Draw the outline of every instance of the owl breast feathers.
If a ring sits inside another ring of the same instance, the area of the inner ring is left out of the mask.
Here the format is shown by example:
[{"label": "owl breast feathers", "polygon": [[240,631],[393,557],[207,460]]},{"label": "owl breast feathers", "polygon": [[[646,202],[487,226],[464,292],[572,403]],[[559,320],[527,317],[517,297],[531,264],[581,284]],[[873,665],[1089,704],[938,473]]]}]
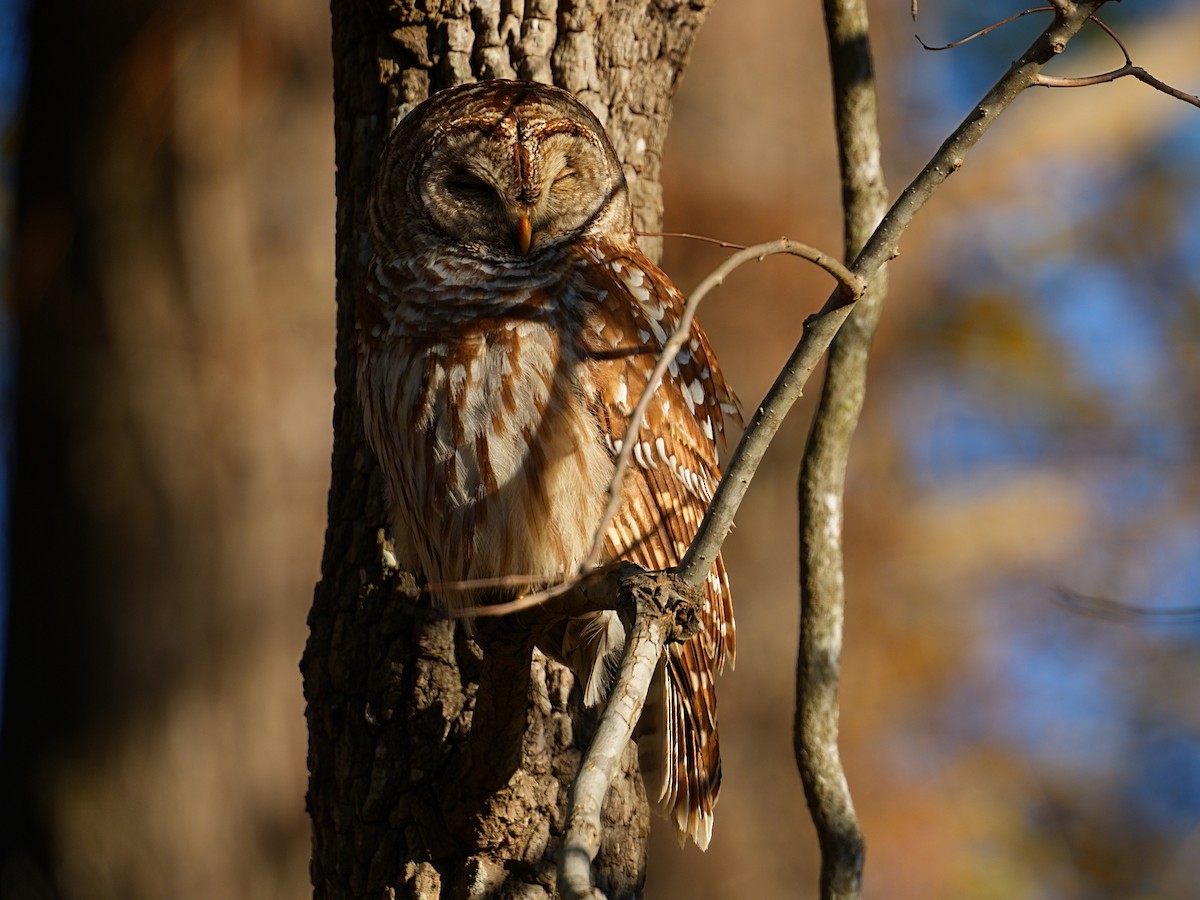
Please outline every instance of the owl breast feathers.
[{"label": "owl breast feathers", "polygon": [[[625,440],[636,441],[618,516],[604,536],[606,561],[626,559],[657,570],[677,564],[698,528],[719,477],[716,448],[735,403],[699,326],[672,362],[637,435],[626,435],[629,417],[682,311],[683,296],[636,245],[625,180],[615,152],[596,117],[564,90],[529,83],[492,81],[445,90],[419,105],[397,126],[384,151],[369,210],[373,256],[368,289],[358,312],[358,384],[367,438],[380,463],[392,502],[394,539],[401,561],[435,584],[508,575],[544,576],[547,581],[575,572],[594,541],[617,456]],[[708,578],[701,630],[694,638],[668,647],[662,669],[658,807],[703,849],[708,844],[721,775],[714,676],[734,655],[734,621],[725,569],[719,558]],[[572,666],[591,705],[603,698],[608,660],[623,644],[624,631],[611,611],[573,619],[546,652]],[[447,608],[512,599],[519,591],[497,588],[468,594],[448,592],[438,598]]]}]

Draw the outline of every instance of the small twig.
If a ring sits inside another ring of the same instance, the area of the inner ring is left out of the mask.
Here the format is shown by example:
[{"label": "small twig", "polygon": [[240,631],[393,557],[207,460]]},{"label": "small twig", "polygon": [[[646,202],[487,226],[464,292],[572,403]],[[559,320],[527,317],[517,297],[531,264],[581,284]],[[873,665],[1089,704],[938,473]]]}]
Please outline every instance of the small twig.
[{"label": "small twig", "polygon": [[[564,595],[580,586],[586,580],[583,572],[572,575],[537,590],[522,594],[515,599],[504,603],[472,605],[448,610],[449,618],[483,618],[509,615],[544,604],[550,600]],[[467,592],[476,590],[502,588],[529,588],[548,583],[547,575],[511,574],[506,575],[428,584],[423,587],[426,592]]]},{"label": "small twig", "polygon": [[[564,616],[569,617],[600,610],[613,609],[621,586],[629,573],[625,567],[635,566],[631,563],[619,562],[594,569],[587,573],[573,575],[543,589],[504,603],[481,605],[453,611],[449,615],[453,618],[485,618],[512,615],[534,607],[544,607],[550,617]],[[520,579],[480,579],[469,583],[479,587],[493,587],[493,581],[516,581]],[[545,575],[536,579],[537,583],[546,583]]]},{"label": "small twig", "polygon": [[1132,65],[1132,58],[1125,44],[1112,28],[1111,28],[1095,15],[1089,19],[1102,29],[1116,44],[1122,53],[1126,65]]},{"label": "small twig", "polygon": [[1034,13],[1055,11],[1053,6],[1043,6],[1024,10],[992,24],[964,38],[939,46],[928,45],[919,35],[914,35],[923,48],[928,51],[941,51],[959,47],[1023,17]]},{"label": "small twig", "polygon": [[[477,605],[455,609],[448,614],[453,618],[483,618],[509,615],[542,605],[577,588],[585,580],[578,573],[539,590],[524,594],[513,600],[502,603]],[[463,583],[473,585],[472,589],[500,586],[527,586],[533,583],[545,583],[545,576],[509,576],[492,579],[485,578]]]},{"label": "small twig", "polygon": [[430,583],[423,585],[423,591],[431,593],[456,592],[466,592],[483,589],[496,588],[525,588],[545,583],[547,577],[534,575],[511,574],[508,575]]},{"label": "small twig", "polygon": [[635,236],[684,238],[713,244],[723,248],[739,250],[745,249],[745,245],[735,243],[707,236],[684,232],[642,231],[635,231]]},{"label": "small twig", "polygon": [[1124,77],[1132,77],[1149,85],[1159,91],[1196,107],[1200,107],[1200,97],[1186,93],[1150,75],[1144,68],[1127,64],[1119,68],[1108,72],[1090,76],[1074,77],[1062,77],[1039,75],[1035,85],[1050,88],[1070,88],[1083,87],[1112,82]]},{"label": "small twig", "polygon": [[1063,586],[1054,592],[1055,601],[1061,606],[1075,613],[1112,621],[1177,621],[1183,619],[1200,618],[1200,606],[1149,607],[1128,603],[1097,595],[1089,595]]}]

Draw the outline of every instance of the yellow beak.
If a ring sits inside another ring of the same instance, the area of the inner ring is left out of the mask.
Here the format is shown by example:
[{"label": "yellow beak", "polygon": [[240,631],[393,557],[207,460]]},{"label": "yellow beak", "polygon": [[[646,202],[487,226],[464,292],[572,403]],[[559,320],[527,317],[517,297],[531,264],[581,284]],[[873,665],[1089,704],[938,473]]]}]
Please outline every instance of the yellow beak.
[{"label": "yellow beak", "polygon": [[522,212],[519,216],[517,224],[517,236],[519,248],[522,255],[528,255],[531,246],[532,232],[531,225],[528,212]]}]

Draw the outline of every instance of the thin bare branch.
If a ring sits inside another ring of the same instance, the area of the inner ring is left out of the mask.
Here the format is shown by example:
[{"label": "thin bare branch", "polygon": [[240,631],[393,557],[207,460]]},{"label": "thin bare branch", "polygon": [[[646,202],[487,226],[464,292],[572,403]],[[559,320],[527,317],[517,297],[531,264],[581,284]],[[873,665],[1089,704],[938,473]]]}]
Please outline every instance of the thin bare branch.
[{"label": "thin bare branch", "polygon": [[1054,596],[1057,603],[1072,612],[1105,620],[1125,622],[1174,621],[1200,618],[1200,606],[1148,607],[1129,603],[1102,596],[1086,594],[1063,586],[1055,592]]},{"label": "thin bare branch", "polygon": [[641,231],[635,231],[636,236],[681,238],[714,244],[723,248],[739,250],[745,249],[745,245],[730,242],[712,237],[685,232]]},{"label": "thin bare branch", "polygon": [[1125,44],[1112,28],[1111,28],[1096,16],[1092,16],[1091,21],[1101,28],[1117,45],[1122,53],[1126,65],[1132,65],[1132,58]]},{"label": "thin bare branch", "polygon": [[[748,261],[777,253],[796,255],[814,262],[836,278],[840,284],[827,302],[831,312],[849,308],[862,294],[867,283],[837,260],[814,248],[786,240],[752,246],[731,256],[699,285],[693,295],[702,296],[723,282],[734,269]],[[686,583],[698,586],[706,577],[732,524],[732,517],[749,481],[749,476],[739,492],[726,502],[727,516],[721,514],[720,508],[714,516],[717,501],[711,504],[701,529],[678,568]],[[747,438],[752,438],[752,431],[769,431],[762,446],[763,451],[778,427],[778,422],[764,426],[764,409],[760,407],[746,430],[731,463],[731,469],[740,455],[746,460]],[[737,480],[737,474],[732,480],[727,470],[718,488],[719,497],[723,487],[727,496],[732,493],[724,486]],[[749,472],[751,477],[761,457],[760,453]],[[836,322],[839,327],[844,314]],[[829,343],[827,339],[819,352]],[[751,447],[757,446],[752,439]]]},{"label": "thin bare branch", "polygon": [[[548,617],[573,616],[596,611],[615,608],[617,596],[629,573],[624,567],[634,564],[621,562],[600,567],[583,574],[576,574],[544,588],[505,603],[475,606],[450,612],[452,618],[486,618],[512,615],[536,607],[544,608]],[[505,579],[481,579],[473,583],[480,587],[493,587],[494,580],[511,583],[521,581],[522,577]],[[545,576],[537,578],[537,583],[545,584]]]},{"label": "thin bare branch", "polygon": [[1200,97],[1186,93],[1156,78],[1141,67],[1128,64],[1108,72],[1090,76],[1074,77],[1060,77],[1040,74],[1035,85],[1050,88],[1071,88],[1084,87],[1113,82],[1123,77],[1132,77],[1174,98],[1200,108]]},{"label": "thin bare branch", "polygon": [[[733,515],[771,439],[833,337],[854,308],[855,282],[839,274],[839,285],[818,314],[810,318],[795,351],[754,416],[734,454],[699,531],[677,572],[689,584],[699,584],[708,572],[732,522]],[[895,255],[902,232],[942,182],[961,167],[967,152],[1021,91],[1035,83],[1042,67],[1059,52],[1104,0],[1091,0],[1062,13],[984,97],[972,113],[947,140],[880,222],[849,271],[860,278],[875,278],[886,261]],[[654,635],[652,621],[663,621],[638,611],[613,699],[613,745],[606,738],[603,758],[586,764],[574,788],[582,803],[571,814],[572,828],[560,859],[559,889],[568,897],[597,897],[590,882],[590,863],[599,845],[598,811],[607,782],[605,773],[629,738],[665,635]],[[732,256],[692,294],[695,301],[746,259],[756,258],[757,247]],[[862,881],[853,869],[862,863],[850,856],[849,890],[855,891]],[[840,653],[840,628],[826,648]],[[672,356],[669,347],[659,362],[664,370]],[[651,394],[658,379],[652,378],[645,393]],[[835,884],[825,896],[839,896]],[[861,0],[843,0],[856,5],[861,13]],[[613,492],[620,494],[614,478]]]},{"label": "thin bare branch", "polygon": [[527,588],[546,583],[546,577],[529,574],[510,574],[508,575],[430,583],[423,585],[423,591],[431,593],[442,593],[465,592],[493,588]]},{"label": "thin bare branch", "polygon": [[946,44],[937,46],[928,44],[918,35],[914,35],[923,48],[928,51],[941,51],[959,47],[1023,17],[1034,13],[1055,11],[1053,6],[1043,6],[1024,10],[992,24],[968,36]]}]

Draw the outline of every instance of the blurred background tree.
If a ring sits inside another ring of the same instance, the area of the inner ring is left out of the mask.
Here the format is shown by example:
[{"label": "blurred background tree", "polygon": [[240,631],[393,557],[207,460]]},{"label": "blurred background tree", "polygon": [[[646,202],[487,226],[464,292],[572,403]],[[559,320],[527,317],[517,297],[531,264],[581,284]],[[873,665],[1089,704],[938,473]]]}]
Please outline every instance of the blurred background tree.
[{"label": "blurred background tree", "polygon": [[294,4],[133,2],[36,4],[30,9],[28,94],[21,129],[13,300],[20,332],[12,520],[12,598],[3,743],[4,897],[40,897],[51,883],[62,897],[295,897],[308,893],[303,710],[297,666],[319,557],[329,453],[333,212],[327,11]]},{"label": "blurred background tree", "polygon": [[[321,549],[332,402],[333,182],[327,10],[262,2],[43,4],[33,9],[12,301],[21,335],[12,528],[13,586],[4,732],[0,895],[80,897],[293,897],[308,893],[303,711],[297,669]],[[1200,115],[1134,82],[1023,96],[905,236],[872,366],[872,386],[851,464],[846,523],[848,598],[841,743],[868,843],[868,897],[1189,898],[1200,881],[1200,619],[1157,612],[1105,617],[1080,595],[1149,610],[1194,609],[1200,602],[1197,442],[1200,297]],[[824,45],[817,4],[716,3],[679,92],[663,165],[667,226],[747,243],[784,234],[835,250],[841,230]],[[710,851],[678,850],[662,827],[652,831],[649,897],[790,897],[815,879],[815,848],[791,754],[791,699],[797,614],[793,487],[807,420],[798,410],[768,457],[727,546],[739,613],[740,668],[721,680],[725,784]],[[889,184],[900,187],[1038,27],[1024,22],[952,52],[925,54],[913,40],[907,2],[873,7]],[[700,314],[731,380],[747,404],[755,404],[828,287],[817,273],[775,259],[738,273]],[[1199,91],[1200,10],[1187,0],[1145,0],[1104,9],[1143,66],[1184,90]],[[917,30],[934,45],[959,37],[1017,9],[1012,2],[923,3]],[[706,245],[667,240],[664,267],[686,291],[720,256]],[[1105,37],[1074,42],[1059,72],[1090,73],[1120,63]]]}]

